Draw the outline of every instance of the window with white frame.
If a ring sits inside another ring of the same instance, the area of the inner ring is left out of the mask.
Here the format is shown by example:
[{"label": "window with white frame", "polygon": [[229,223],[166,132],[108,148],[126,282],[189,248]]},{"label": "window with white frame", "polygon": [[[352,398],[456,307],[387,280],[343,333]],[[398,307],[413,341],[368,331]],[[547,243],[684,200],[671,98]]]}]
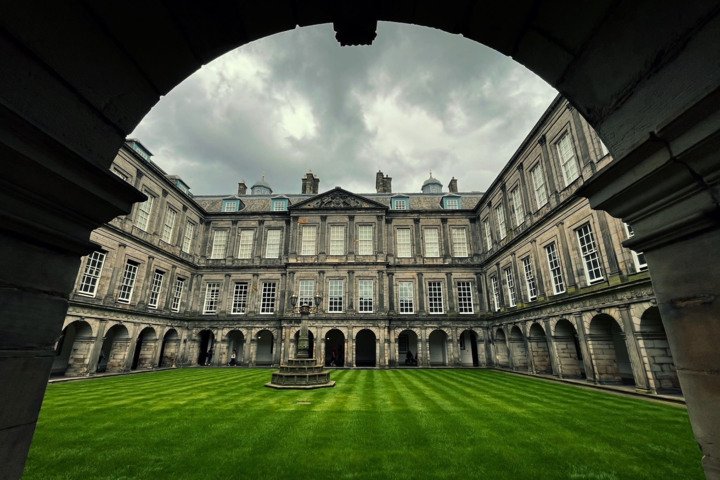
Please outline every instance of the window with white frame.
[{"label": "window with white frame", "polygon": [[279,258],[280,254],[280,247],[281,229],[267,229],[266,243],[265,254],[265,258]]},{"label": "window with white frame", "polygon": [[[638,272],[647,269],[647,263],[643,252],[638,252],[631,250],[636,271]],[[627,238],[632,238],[634,235],[634,231],[630,225],[626,223],[624,223],[627,235]]]},{"label": "window with white frame", "polygon": [[409,199],[405,197],[398,197],[396,198],[392,198],[391,201],[391,209],[396,210],[408,210],[409,208]]},{"label": "window with white frame", "polygon": [[461,202],[459,197],[449,196],[443,198],[443,208],[446,209],[460,209],[461,205]]},{"label": "window with white frame", "polygon": [[233,294],[233,298],[231,310],[231,314],[245,314],[247,310],[248,299],[248,295],[249,287],[248,282],[235,282],[234,287]]},{"label": "window with white frame", "polygon": [[511,207],[513,218],[514,224],[516,227],[521,225],[524,221],[524,215],[525,215],[521,197],[521,191],[519,186],[511,191]]},{"label": "window with white frame", "polygon": [[333,313],[339,313],[343,312],[344,306],[344,279],[332,279],[328,281],[328,312]]},{"label": "window with white frame", "polygon": [[330,236],[329,255],[345,255],[345,226],[341,225],[330,225]]},{"label": "window with white frame", "polygon": [[450,231],[451,235],[452,251],[452,255],[455,257],[468,257],[467,232],[466,228],[458,227],[453,227]]},{"label": "window with white frame", "polygon": [[358,255],[374,255],[374,225],[358,225]]},{"label": "window with white frame", "polygon": [[218,259],[225,258],[227,245],[228,234],[228,230],[214,230],[213,237],[210,259]]},{"label": "window with white frame", "polygon": [[486,217],[482,222],[483,228],[483,232],[485,247],[487,251],[492,250],[492,236],[489,217]]},{"label": "window with white frame", "polygon": [[504,210],[502,204],[495,207],[495,211],[498,224],[499,239],[501,240],[505,237],[507,233],[506,226],[506,222]]},{"label": "window with white frame", "polygon": [[573,182],[579,175],[578,164],[572,140],[569,132],[565,132],[555,144],[559,160],[560,160],[564,181],[566,186]]},{"label": "window with white frame", "polygon": [[546,204],[548,199],[543,168],[541,163],[539,161],[530,171],[531,179],[533,186],[534,193],[537,209],[538,209]]},{"label": "window with white frame", "polygon": [[592,283],[603,280],[603,273],[600,259],[596,241],[590,224],[587,223],[575,230],[579,245],[581,254],[585,265],[586,275],[588,283]]},{"label": "window with white frame", "polygon": [[373,313],[374,305],[374,280],[370,279],[360,279],[358,282],[358,311],[361,313]]},{"label": "window with white frame", "polygon": [[171,303],[171,310],[174,312],[179,312],[181,303],[182,295],[184,289],[185,279],[178,277],[175,281]]},{"label": "window with white frame", "polygon": [[272,211],[287,211],[288,209],[288,203],[289,203],[288,199],[284,198],[280,198],[276,199],[272,199]]},{"label": "window with white frame", "polygon": [[432,314],[444,313],[444,307],[442,285],[442,281],[427,281],[428,295],[428,312]]},{"label": "window with white frame", "polygon": [[468,281],[459,281],[456,283],[457,291],[457,295],[458,313],[463,314],[470,314],[474,313],[473,299],[472,290],[472,282]]},{"label": "window with white frame", "polygon": [[135,225],[139,228],[147,232],[150,224],[151,213],[155,198],[149,191],[144,189],[143,193],[148,197],[147,200],[139,204],[137,212]]},{"label": "window with white frame", "polygon": [[162,287],[164,279],[164,271],[156,270],[153,275],[150,292],[148,300],[148,307],[153,309],[157,309],[160,294]]},{"label": "window with white frame", "polygon": [[86,260],[84,272],[80,282],[78,293],[82,295],[94,297],[96,293],[99,281],[106,256],[106,252],[100,251],[95,251],[88,256]]},{"label": "window with white frame", "polygon": [[306,305],[310,306],[314,306],[315,286],[315,280],[300,280],[298,284],[298,306]]},{"label": "window with white frame", "polygon": [[509,307],[515,307],[517,303],[517,299],[513,274],[512,267],[504,268],[504,276],[506,289],[508,294],[507,298]]},{"label": "window with white frame", "polygon": [[406,258],[412,256],[411,240],[411,228],[396,228],[396,235],[397,257],[400,258]]},{"label": "window with white frame", "polygon": [[522,258],[523,267],[529,301],[533,301],[537,299],[538,293],[537,285],[531,262],[530,255]]},{"label": "window with white frame", "polygon": [[186,253],[190,253],[195,233],[195,229],[196,225],[187,220],[185,230],[183,236],[182,251]]},{"label": "window with white frame", "polygon": [[203,314],[212,314],[217,313],[220,291],[221,284],[218,282],[210,282],[206,284],[205,298],[204,301]]},{"label": "window with white frame", "polygon": [[552,242],[545,247],[551,279],[553,284],[553,288],[554,294],[565,293],[565,288],[560,261],[558,256],[555,242]]},{"label": "window with white frame", "polygon": [[316,253],[317,226],[313,225],[304,225],[301,229],[301,255],[315,255]]},{"label": "window with white frame", "polygon": [[222,212],[234,212],[239,211],[240,204],[240,200],[223,200],[222,203]]},{"label": "window with white frame", "polygon": [[128,260],[125,265],[123,276],[118,297],[118,302],[125,303],[129,303],[131,300],[136,280],[139,263],[129,260]]},{"label": "window with white frame", "polygon": [[241,229],[239,236],[238,259],[250,259],[252,256],[254,237],[254,233],[255,233],[253,229]]},{"label": "window with white frame", "polygon": [[177,212],[171,208],[168,208],[165,215],[162,233],[161,236],[161,240],[168,244],[172,243],[177,215]]},{"label": "window with white frame", "polygon": [[499,285],[497,276],[491,276],[490,278],[492,298],[493,300],[493,311],[499,311],[501,307],[500,298]]},{"label": "window with white frame", "polygon": [[398,297],[399,313],[404,314],[409,314],[414,313],[414,290],[412,281],[399,281],[398,284]]},{"label": "window with white frame", "polygon": [[423,228],[425,253],[425,257],[440,257],[439,236],[439,230],[436,228]]},{"label": "window with white frame", "polygon": [[273,314],[275,310],[277,287],[277,282],[263,282],[261,299],[260,312],[262,314]]}]

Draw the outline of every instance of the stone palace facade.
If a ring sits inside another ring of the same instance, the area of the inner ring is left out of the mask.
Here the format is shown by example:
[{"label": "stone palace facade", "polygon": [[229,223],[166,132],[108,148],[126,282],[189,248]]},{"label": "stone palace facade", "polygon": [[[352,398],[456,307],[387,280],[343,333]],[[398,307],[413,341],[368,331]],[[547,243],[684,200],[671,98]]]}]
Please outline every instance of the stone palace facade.
[{"label": "stone palace facade", "polygon": [[100,248],[82,261],[53,368],[54,375],[76,376],[173,366],[227,365],[233,352],[242,366],[279,365],[293,355],[300,321],[299,304],[318,305],[310,320],[311,346],[315,358],[338,367],[495,367],[602,383],[629,384],[644,392],[679,391],[678,380],[643,256],[621,246],[633,233],[631,227],[597,210],[574,194],[583,183],[612,160],[598,136],[566,100],[557,97],[486,192],[461,192],[454,177],[446,187],[430,175],[417,193],[393,193],[390,178],[378,171],[375,194],[356,194],[337,187],[319,194],[319,178],[310,172],[301,180],[301,194],[276,194],[264,178],[229,195],[192,195],[181,178],[167,174],[151,161],[151,153],[137,140],[128,140],[115,158],[112,171],[148,196],[129,215],[116,218],[94,232],[91,238]]}]

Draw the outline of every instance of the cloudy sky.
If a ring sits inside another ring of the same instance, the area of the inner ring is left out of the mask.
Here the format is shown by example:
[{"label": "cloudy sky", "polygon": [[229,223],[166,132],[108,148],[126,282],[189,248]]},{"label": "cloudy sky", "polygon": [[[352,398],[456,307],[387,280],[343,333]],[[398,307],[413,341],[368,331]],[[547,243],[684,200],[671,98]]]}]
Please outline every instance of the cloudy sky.
[{"label": "cloudy sky", "polygon": [[446,186],[452,176],[458,178],[460,191],[485,190],[557,93],[543,80],[505,56],[465,38],[422,27],[380,23],[376,42],[371,47],[339,47],[331,25],[303,28],[269,37],[234,50],[202,68],[164,97],[131,134],[154,153],[154,160],[169,173],[179,175],[189,184],[194,194],[234,194],[238,180],[245,180],[250,185],[264,174],[276,193],[300,193],[300,178],[310,169],[319,176],[321,192],[338,186],[360,193],[374,192],[375,173],[379,169],[393,178],[393,192],[417,192],[430,171]]}]

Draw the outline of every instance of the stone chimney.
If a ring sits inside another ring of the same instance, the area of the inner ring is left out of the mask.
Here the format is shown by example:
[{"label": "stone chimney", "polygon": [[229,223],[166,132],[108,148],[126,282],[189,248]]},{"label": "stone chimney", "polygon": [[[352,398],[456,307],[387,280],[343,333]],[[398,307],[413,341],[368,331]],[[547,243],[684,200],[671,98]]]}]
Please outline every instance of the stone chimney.
[{"label": "stone chimney", "polygon": [[315,175],[311,172],[307,172],[304,178],[302,178],[302,186],[301,190],[302,194],[317,194],[319,189],[319,178],[315,177]]},{"label": "stone chimney", "polygon": [[247,190],[247,186],[244,180],[242,180],[242,181],[238,183],[238,196],[245,195]]},{"label": "stone chimney", "polygon": [[376,193],[392,193],[391,182],[392,182],[392,178],[388,176],[384,175],[382,171],[378,171],[376,175]]},{"label": "stone chimney", "polygon": [[457,178],[456,180],[453,176],[448,186],[448,189],[450,193],[457,193],[458,191],[457,182]]}]

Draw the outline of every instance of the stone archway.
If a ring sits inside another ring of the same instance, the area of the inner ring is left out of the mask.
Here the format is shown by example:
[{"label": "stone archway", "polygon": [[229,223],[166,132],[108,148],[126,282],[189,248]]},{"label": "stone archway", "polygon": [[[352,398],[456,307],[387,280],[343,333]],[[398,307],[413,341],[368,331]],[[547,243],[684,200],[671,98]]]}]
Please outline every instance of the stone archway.
[{"label": "stone archway", "polygon": [[495,332],[494,342],[495,352],[495,362],[496,366],[506,368],[510,367],[510,352],[507,343],[506,335],[502,328],[497,328]]},{"label": "stone archway", "polygon": [[429,364],[432,366],[447,366],[448,362],[448,353],[447,349],[448,337],[447,333],[442,330],[433,330],[428,337],[429,353]]},{"label": "stone archway", "polygon": [[524,336],[518,325],[511,327],[509,339],[510,353],[512,358],[511,362],[514,370],[518,370],[527,371],[529,363],[528,360],[528,351]]},{"label": "stone archway", "polygon": [[273,364],[273,357],[275,345],[274,344],[274,336],[271,331],[264,329],[257,333],[256,338],[256,344],[255,365],[264,366],[268,366]]},{"label": "stone archway", "polygon": [[56,355],[52,367],[52,375],[78,376],[87,374],[89,359],[95,339],[91,326],[85,320],[76,320],[65,327],[62,334],[55,348]]},{"label": "stone archway", "polygon": [[366,329],[362,329],[355,335],[355,366],[374,367],[376,366],[376,335],[372,330]]},{"label": "stone archway", "polygon": [[208,366],[212,364],[215,347],[215,337],[212,331],[206,329],[200,331],[198,334],[198,341],[197,345],[198,349],[197,354],[197,365],[204,366]]},{"label": "stone archway", "polygon": [[554,374],[547,337],[543,328],[539,323],[535,322],[530,327],[528,340],[534,368],[536,373],[543,374]]},{"label": "stone archway", "polygon": [[415,331],[407,329],[399,333],[397,340],[397,360],[398,366],[418,366],[420,363],[419,358],[418,341],[418,337]]},{"label": "stone archway", "polygon": [[116,324],[108,330],[105,335],[99,356],[96,373],[115,373],[125,371],[126,358],[130,341],[129,333],[126,327],[121,324]]},{"label": "stone archway", "polygon": [[345,351],[345,335],[338,329],[330,329],[325,335],[325,367],[344,367]]},{"label": "stone archway", "polygon": [[564,378],[586,378],[586,374],[583,362],[582,350],[581,350],[577,331],[572,323],[566,319],[559,319],[555,326],[555,333],[553,337],[560,370],[559,374]]},{"label": "stone archway", "polygon": [[465,330],[460,334],[459,343],[459,361],[462,366],[474,366],[476,367],[480,365],[478,349],[478,337],[474,330]]},{"label": "stone archway", "polygon": [[180,338],[177,331],[173,328],[171,328],[164,334],[159,359],[159,367],[171,367],[176,366],[177,358],[179,352],[180,342]]},{"label": "stone archway", "polygon": [[630,358],[625,342],[625,336],[618,322],[611,316],[607,314],[598,314],[592,318],[589,325],[588,342],[597,372],[597,381],[601,383],[611,383],[631,385],[635,385]]},{"label": "stone archway", "polygon": [[138,336],[135,347],[133,358],[131,365],[131,370],[154,368],[154,363],[155,349],[157,345],[157,335],[153,327],[147,327],[142,330]]},{"label": "stone archway", "polygon": [[653,306],[644,311],[640,319],[639,332],[636,334],[644,352],[643,358],[648,362],[648,375],[656,391],[677,392],[681,390],[670,346],[660,316],[658,308]]},{"label": "stone archway", "polygon": [[242,365],[243,363],[244,356],[245,338],[243,332],[239,330],[231,330],[227,335],[227,346],[224,364],[231,365],[233,359],[232,358],[233,353],[235,354],[234,365]]}]

